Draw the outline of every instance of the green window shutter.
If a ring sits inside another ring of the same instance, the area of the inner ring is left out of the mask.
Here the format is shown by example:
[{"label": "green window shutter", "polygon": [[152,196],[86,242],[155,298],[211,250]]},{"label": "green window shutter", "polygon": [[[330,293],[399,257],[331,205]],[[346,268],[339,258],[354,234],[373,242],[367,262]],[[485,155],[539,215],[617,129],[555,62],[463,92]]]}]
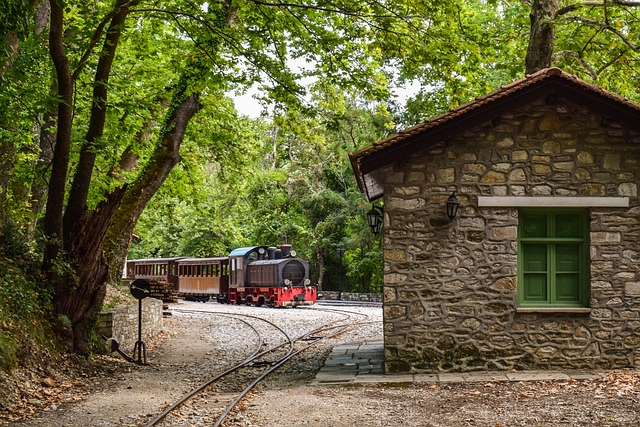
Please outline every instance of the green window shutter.
[{"label": "green window shutter", "polygon": [[548,284],[547,251],[546,245],[536,244],[522,244],[523,260],[523,277],[524,281],[523,292],[523,298],[527,301],[535,301],[539,302],[548,301]]},{"label": "green window shutter", "polygon": [[588,302],[588,227],[586,211],[571,209],[551,209],[520,209],[519,218],[518,257],[518,302],[521,307],[545,307],[549,306],[580,307],[586,306]]}]

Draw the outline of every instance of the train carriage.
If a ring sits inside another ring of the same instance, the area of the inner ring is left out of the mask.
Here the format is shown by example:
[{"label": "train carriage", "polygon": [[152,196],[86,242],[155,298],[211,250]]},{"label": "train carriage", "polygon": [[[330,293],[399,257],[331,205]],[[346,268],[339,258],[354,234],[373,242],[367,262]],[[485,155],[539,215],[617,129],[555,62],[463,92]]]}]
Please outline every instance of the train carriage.
[{"label": "train carriage", "polygon": [[130,280],[143,279],[149,281],[151,286],[151,297],[157,298],[167,302],[176,300],[176,288],[178,279],[177,272],[177,262],[182,257],[175,257],[171,258],[165,258],[143,259],[129,260],[126,262],[125,275],[125,280]]},{"label": "train carriage", "polygon": [[179,257],[172,258],[160,258],[146,259],[128,260],[126,264],[126,279],[139,279],[165,281],[175,284],[176,275],[176,261],[182,258]]},{"label": "train carriage", "polygon": [[218,302],[225,302],[228,293],[229,283],[229,270],[228,272],[229,261],[229,257],[216,257],[214,258],[184,258],[176,261],[177,271],[177,276],[176,289],[179,294],[187,299],[206,300],[214,296]]}]

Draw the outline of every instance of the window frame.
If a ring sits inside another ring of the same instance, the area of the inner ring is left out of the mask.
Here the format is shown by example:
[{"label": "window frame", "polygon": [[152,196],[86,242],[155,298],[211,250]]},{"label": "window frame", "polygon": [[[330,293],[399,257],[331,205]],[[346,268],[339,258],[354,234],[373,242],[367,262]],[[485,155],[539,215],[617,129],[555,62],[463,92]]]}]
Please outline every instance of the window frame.
[{"label": "window frame", "polygon": [[[590,247],[589,236],[590,230],[588,209],[580,208],[553,208],[521,207],[518,211],[518,251],[517,266],[518,270],[517,279],[517,301],[518,307],[525,308],[588,308],[590,301]],[[563,271],[557,267],[558,245],[579,245],[580,251],[577,258],[578,267],[576,271],[568,273],[578,274],[578,287],[577,292],[578,298],[571,301],[564,301],[557,299],[558,283],[557,279]],[[546,300],[529,299],[525,298],[525,274],[546,274]],[[525,245],[540,245],[545,247],[545,268],[538,273],[534,270],[525,271]],[[579,237],[557,237],[557,217],[565,214],[578,215]],[[524,221],[525,215],[537,215],[544,216],[546,221],[544,237],[525,237],[524,228],[528,223]]]}]

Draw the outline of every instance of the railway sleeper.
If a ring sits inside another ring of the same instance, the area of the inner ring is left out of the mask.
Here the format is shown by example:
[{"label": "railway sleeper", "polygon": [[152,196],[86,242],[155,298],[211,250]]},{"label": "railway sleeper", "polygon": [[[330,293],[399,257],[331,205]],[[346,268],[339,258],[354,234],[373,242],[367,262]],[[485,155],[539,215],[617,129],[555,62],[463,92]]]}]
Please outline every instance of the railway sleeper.
[{"label": "railway sleeper", "polygon": [[310,336],[300,339],[303,341],[315,341],[326,338],[327,337],[321,336]]},{"label": "railway sleeper", "polygon": [[277,362],[265,361],[255,361],[251,363],[251,366],[257,367],[272,366]]}]

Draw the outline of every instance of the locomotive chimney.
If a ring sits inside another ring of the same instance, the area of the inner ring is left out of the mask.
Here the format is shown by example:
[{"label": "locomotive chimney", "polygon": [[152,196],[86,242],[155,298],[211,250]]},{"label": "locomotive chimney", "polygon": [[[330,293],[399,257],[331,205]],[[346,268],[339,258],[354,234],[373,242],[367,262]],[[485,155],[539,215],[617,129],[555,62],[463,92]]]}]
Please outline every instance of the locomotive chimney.
[{"label": "locomotive chimney", "polygon": [[282,257],[284,258],[288,258],[290,256],[291,250],[291,245],[289,244],[282,244],[280,247],[282,253]]},{"label": "locomotive chimney", "polygon": [[276,252],[277,248],[275,247],[270,247],[267,249],[268,255],[268,259],[272,260],[275,259],[276,259]]}]

